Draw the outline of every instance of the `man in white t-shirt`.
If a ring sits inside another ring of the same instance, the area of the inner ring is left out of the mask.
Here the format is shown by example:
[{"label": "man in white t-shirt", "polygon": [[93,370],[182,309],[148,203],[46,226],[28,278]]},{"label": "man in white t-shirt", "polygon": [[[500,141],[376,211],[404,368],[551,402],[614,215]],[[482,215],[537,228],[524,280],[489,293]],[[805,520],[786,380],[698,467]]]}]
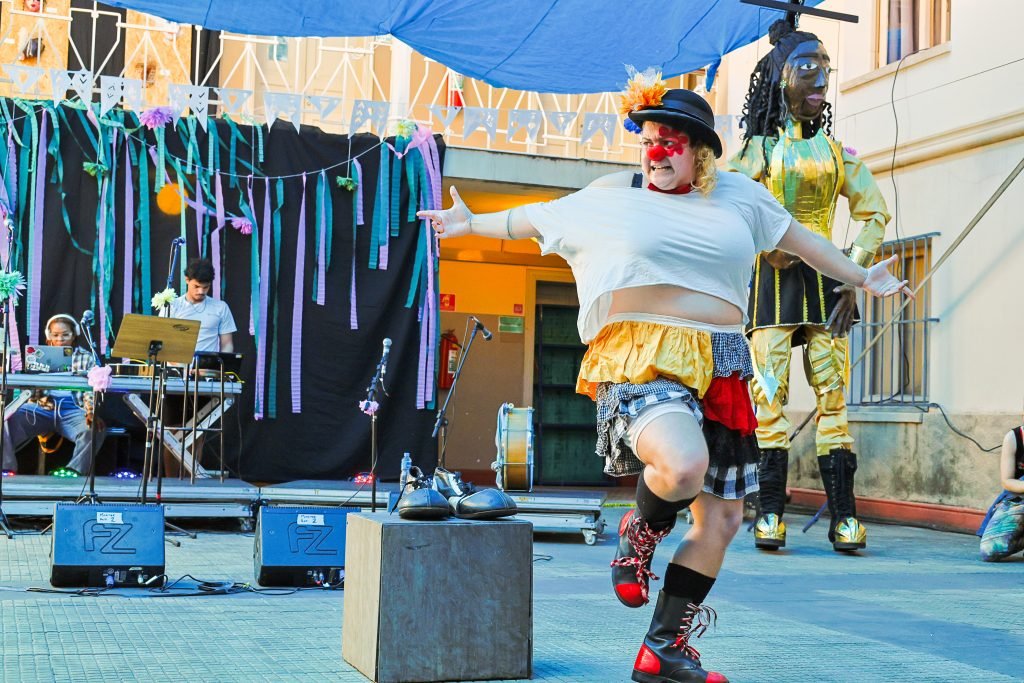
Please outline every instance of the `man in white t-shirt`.
[{"label": "man in white t-shirt", "polygon": [[197,258],[190,261],[185,272],[185,276],[187,288],[185,293],[172,301],[170,307],[170,317],[197,321],[201,323],[195,351],[233,352],[233,334],[237,329],[231,311],[225,302],[211,298],[209,293],[215,273],[212,261],[204,258]]}]

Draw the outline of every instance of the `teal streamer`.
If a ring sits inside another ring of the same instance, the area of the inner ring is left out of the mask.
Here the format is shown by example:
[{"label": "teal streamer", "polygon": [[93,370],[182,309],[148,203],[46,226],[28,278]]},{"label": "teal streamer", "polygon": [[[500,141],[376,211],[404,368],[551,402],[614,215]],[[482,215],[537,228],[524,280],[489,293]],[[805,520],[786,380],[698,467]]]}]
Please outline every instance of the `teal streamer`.
[{"label": "teal streamer", "polygon": [[410,139],[403,137],[398,137],[395,141],[396,153],[393,160],[393,170],[391,180],[390,211],[390,236],[395,237],[399,236],[401,227],[400,216],[401,190],[403,161],[402,157]]},{"label": "teal streamer", "polygon": [[377,190],[375,200],[374,213],[371,224],[371,232],[368,265],[369,270],[378,269],[380,246],[386,242],[387,224],[390,217],[390,206],[388,200],[390,196],[390,159],[387,145],[381,145]]},{"label": "teal streamer", "polygon": [[273,271],[274,304],[273,323],[273,333],[271,345],[271,356],[268,385],[268,395],[267,416],[272,419],[276,417],[277,397],[277,374],[279,349],[278,336],[279,329],[278,316],[280,305],[279,284],[281,234],[281,210],[284,204],[284,187],[282,178],[278,178],[275,183],[276,199],[277,203],[273,210],[272,226],[273,232],[273,252],[274,256]]},{"label": "teal streamer", "polygon": [[[81,246],[72,233],[71,224],[66,201],[67,193],[64,186],[64,179],[63,156],[60,151],[61,139],[61,127],[58,117],[66,123],[66,119],[61,111],[61,107],[56,107],[51,110],[53,123],[51,136],[48,148],[48,155],[54,159],[52,174],[49,182],[57,187],[60,195],[60,209],[65,230],[74,249],[86,255],[91,255],[91,251]],[[0,160],[0,168],[4,167]]]},{"label": "teal streamer", "polygon": [[412,222],[416,220],[416,212],[420,193],[419,178],[420,168],[423,162],[420,154],[413,153],[405,155],[406,166],[407,186],[409,187],[408,210],[406,220],[408,222]]},{"label": "teal streamer", "polygon": [[324,211],[326,219],[326,234],[325,245],[326,249],[325,268],[329,272],[332,258],[333,228],[333,207],[332,186],[328,181],[325,185],[324,200]]},{"label": "teal streamer", "polygon": [[[326,272],[321,273],[319,268],[320,254],[320,242],[319,237],[320,231],[320,227],[323,223],[323,219],[325,214],[323,205],[325,192],[326,176],[322,171],[318,176],[315,199],[315,215],[314,224],[315,228],[314,233],[316,236],[313,241],[314,245],[314,256],[313,260],[314,268],[311,296],[311,299],[316,302],[319,284],[319,279],[326,276]],[[326,259],[326,236],[324,250]]]}]

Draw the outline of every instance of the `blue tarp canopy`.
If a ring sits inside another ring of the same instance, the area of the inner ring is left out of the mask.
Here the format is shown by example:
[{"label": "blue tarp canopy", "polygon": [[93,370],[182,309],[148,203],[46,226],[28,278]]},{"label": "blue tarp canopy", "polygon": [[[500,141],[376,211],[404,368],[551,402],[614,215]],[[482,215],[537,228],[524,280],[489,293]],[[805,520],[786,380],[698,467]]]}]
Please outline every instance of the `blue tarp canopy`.
[{"label": "blue tarp canopy", "polygon": [[[172,0],[105,0],[108,4],[137,10],[173,21],[243,34],[327,37],[389,35],[456,71],[499,87],[551,93],[588,93],[620,90],[626,79],[624,66],[659,67],[667,78],[712,65],[712,73],[723,55],[758,39],[785,13],[742,3],[738,0]],[[807,0],[806,5],[817,5],[823,0]]]}]

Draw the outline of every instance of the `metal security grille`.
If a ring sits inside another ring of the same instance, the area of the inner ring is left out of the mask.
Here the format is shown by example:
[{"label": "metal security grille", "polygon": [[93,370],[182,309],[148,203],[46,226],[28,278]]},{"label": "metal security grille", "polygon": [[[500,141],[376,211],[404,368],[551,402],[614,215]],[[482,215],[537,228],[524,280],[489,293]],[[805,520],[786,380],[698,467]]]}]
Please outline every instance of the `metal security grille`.
[{"label": "metal security grille", "polygon": [[[931,317],[930,304],[931,283],[929,281],[917,294],[917,298],[902,313],[899,320],[885,332],[861,363],[852,369],[848,401],[849,405],[925,405],[929,403],[929,343],[931,326],[939,320]],[[850,364],[854,362],[894,316],[903,303],[902,296],[883,299],[868,298],[861,292],[859,304],[862,321],[850,331]],[[924,278],[932,263],[932,239],[938,232],[883,243],[878,256],[879,261],[897,253],[902,275],[912,289]]]}]

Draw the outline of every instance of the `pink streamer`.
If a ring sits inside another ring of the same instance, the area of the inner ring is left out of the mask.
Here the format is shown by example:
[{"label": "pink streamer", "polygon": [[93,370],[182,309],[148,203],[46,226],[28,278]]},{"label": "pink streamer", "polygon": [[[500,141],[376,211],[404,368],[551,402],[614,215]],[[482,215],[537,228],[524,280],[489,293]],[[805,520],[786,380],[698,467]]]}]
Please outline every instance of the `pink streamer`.
[{"label": "pink streamer", "polygon": [[90,387],[95,391],[100,392],[104,392],[108,390],[111,384],[112,368],[109,366],[94,366],[87,372],[87,380]]},{"label": "pink streamer", "polygon": [[125,203],[124,226],[125,231],[124,250],[123,305],[122,314],[132,313],[132,289],[134,269],[134,199],[132,166],[130,160],[129,144],[125,145]]},{"label": "pink streamer", "polygon": [[203,232],[205,216],[207,212],[204,201],[201,178],[198,173],[196,176],[196,199],[193,207],[196,213],[197,251],[202,256],[204,251]]},{"label": "pink streamer", "polygon": [[260,302],[260,317],[261,323],[258,336],[258,340],[256,389],[257,393],[257,411],[254,415],[255,419],[262,420],[265,395],[267,341],[269,334],[270,322],[268,318],[269,311],[270,247],[272,239],[271,231],[272,219],[270,191],[270,178],[265,178],[265,198],[264,207],[263,238],[261,257]]},{"label": "pink streamer", "polygon": [[301,376],[302,346],[301,342],[303,314],[306,237],[306,174],[302,174],[302,181],[303,188],[299,214],[296,247],[295,276],[293,293],[294,309],[292,321],[291,340],[292,351],[291,360],[291,392],[292,414],[301,413]]},{"label": "pink streamer", "polygon": [[330,192],[330,187],[327,181],[326,175],[326,171],[321,171],[321,182],[325,193],[325,197],[321,199],[321,203],[317,210],[321,217],[318,227],[318,241],[317,286],[316,303],[321,306],[325,305],[326,282],[326,234],[328,219],[326,215],[326,193]]},{"label": "pink streamer", "polygon": [[30,344],[38,344],[39,334],[39,316],[41,285],[45,191],[46,179],[47,125],[49,113],[44,109],[40,125],[36,165],[35,209],[34,222],[31,238],[31,261],[29,265],[29,287],[27,323]]},{"label": "pink streamer", "polygon": [[[14,299],[9,299],[7,305],[8,306],[7,319],[10,323],[10,335],[9,339],[12,351],[22,349],[15,314]],[[15,351],[11,357],[11,371],[19,371],[23,369],[21,352]]]}]

